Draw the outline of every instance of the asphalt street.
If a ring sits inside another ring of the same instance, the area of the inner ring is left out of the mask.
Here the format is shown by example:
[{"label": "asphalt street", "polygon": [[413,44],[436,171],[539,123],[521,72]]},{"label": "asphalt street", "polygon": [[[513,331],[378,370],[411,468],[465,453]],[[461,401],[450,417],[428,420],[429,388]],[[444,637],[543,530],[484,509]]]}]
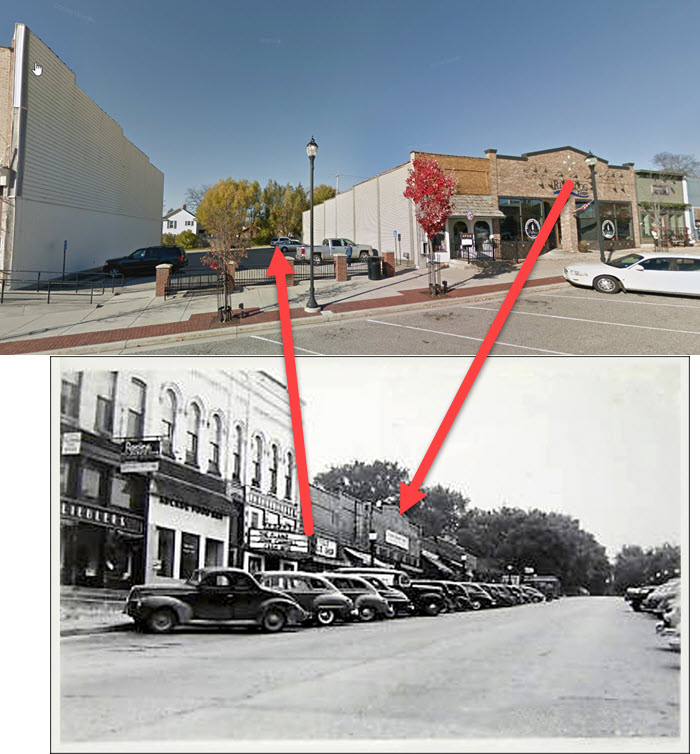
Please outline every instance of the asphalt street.
[{"label": "asphalt street", "polygon": [[462,613],[315,629],[292,629],[273,635],[230,630],[180,630],[164,636],[126,632],[61,639],[60,731],[62,744],[70,742],[244,739],[375,739],[491,737],[675,737],[679,735],[679,655],[666,649],[655,635],[653,618],[632,612],[620,598],[590,597],[471,613]]},{"label": "asphalt street", "polygon": [[[700,298],[634,294],[608,295],[564,285],[537,292],[525,291],[520,295],[492,351],[494,355],[622,354],[653,355],[700,353]],[[345,318],[332,314],[323,315],[318,323],[293,324],[294,343],[298,355],[472,355],[476,353],[505,295],[479,301],[454,301],[427,308],[414,308],[409,311],[387,311]],[[201,355],[281,355],[282,351],[279,324],[264,331],[246,332],[245,328],[185,340],[179,344],[168,343],[126,348],[121,353]]]}]

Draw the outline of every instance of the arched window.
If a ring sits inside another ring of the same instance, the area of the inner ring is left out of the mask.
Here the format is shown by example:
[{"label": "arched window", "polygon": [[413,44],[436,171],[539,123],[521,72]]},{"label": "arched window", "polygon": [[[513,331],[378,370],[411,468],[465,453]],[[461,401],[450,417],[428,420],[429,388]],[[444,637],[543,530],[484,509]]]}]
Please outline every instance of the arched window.
[{"label": "arched window", "polygon": [[209,473],[219,474],[221,435],[221,420],[219,416],[215,414],[212,418],[211,434],[210,439],[210,446]]},{"label": "arched window", "polygon": [[186,463],[197,466],[198,464],[199,432],[201,419],[201,411],[195,402],[190,405],[188,422],[186,458]]},{"label": "arched window", "polygon": [[165,455],[173,457],[173,442],[176,418],[177,402],[174,391],[169,389],[164,393],[163,404],[162,425],[161,429],[162,451]]},{"label": "arched window", "polygon": [[270,493],[277,496],[279,461],[279,450],[277,445],[273,444],[272,447],[270,473]]},{"label": "arched window", "polygon": [[253,473],[252,486],[259,488],[261,487],[261,476],[263,452],[263,444],[262,439],[259,435],[254,438],[254,448]]},{"label": "arched window", "polygon": [[232,476],[233,480],[240,482],[241,480],[243,432],[240,426],[236,426],[234,433],[233,464],[233,469]]},{"label": "arched window", "polygon": [[286,458],[285,486],[285,499],[290,500],[292,499],[292,481],[293,459],[292,453],[288,451]]}]

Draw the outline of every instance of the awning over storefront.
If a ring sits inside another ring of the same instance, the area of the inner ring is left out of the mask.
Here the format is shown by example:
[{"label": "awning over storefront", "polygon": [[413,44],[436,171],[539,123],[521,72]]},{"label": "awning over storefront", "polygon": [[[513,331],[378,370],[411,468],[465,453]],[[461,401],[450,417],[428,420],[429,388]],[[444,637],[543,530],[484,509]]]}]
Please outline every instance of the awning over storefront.
[{"label": "awning over storefront", "polygon": [[468,212],[471,212],[475,218],[505,218],[504,213],[494,204],[490,195],[455,195],[452,199],[452,216],[466,216]]},{"label": "awning over storefront", "polygon": [[408,571],[406,572],[417,574],[421,574],[423,573],[422,569],[403,562],[396,567],[401,570]]},{"label": "awning over storefront", "polygon": [[427,560],[430,564],[446,576],[453,577],[456,573],[436,554],[425,550],[421,550],[421,556]]},{"label": "awning over storefront", "polygon": [[233,503],[223,494],[210,490],[188,481],[177,479],[156,474],[154,481],[157,495],[164,499],[173,501],[192,508],[215,512],[224,515],[232,515],[235,511]]},{"label": "awning over storefront", "polygon": [[[370,555],[353,549],[349,547],[345,546],[344,549],[347,555],[364,565],[369,567],[371,564],[371,559]],[[394,567],[382,561],[375,557],[374,560],[374,566],[386,568],[392,568]]]}]

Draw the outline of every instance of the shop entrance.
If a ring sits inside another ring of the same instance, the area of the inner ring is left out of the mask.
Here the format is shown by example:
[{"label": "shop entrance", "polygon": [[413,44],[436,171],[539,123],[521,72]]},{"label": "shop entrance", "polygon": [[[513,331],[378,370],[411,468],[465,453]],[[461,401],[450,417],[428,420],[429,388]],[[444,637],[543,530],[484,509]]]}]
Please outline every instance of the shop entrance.
[{"label": "shop entrance", "polygon": [[461,258],[462,252],[461,246],[462,234],[469,232],[467,223],[463,221],[458,221],[453,225],[452,238],[452,243],[450,247],[450,257],[454,259]]},{"label": "shop entrance", "polygon": [[481,256],[493,256],[493,245],[490,239],[491,230],[488,221],[480,220],[474,223],[474,229],[475,243],[477,254]]},{"label": "shop entrance", "polygon": [[[557,220],[552,231],[548,237],[546,244],[546,248],[550,250],[555,248],[559,248],[561,244],[561,215],[557,219]],[[545,201],[544,204],[545,217],[548,215],[553,207],[554,201]]]}]

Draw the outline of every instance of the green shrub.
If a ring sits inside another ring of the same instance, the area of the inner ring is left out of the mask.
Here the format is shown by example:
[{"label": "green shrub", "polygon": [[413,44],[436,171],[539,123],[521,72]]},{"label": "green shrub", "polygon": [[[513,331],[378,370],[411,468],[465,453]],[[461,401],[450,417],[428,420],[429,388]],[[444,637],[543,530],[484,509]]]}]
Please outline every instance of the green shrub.
[{"label": "green shrub", "polygon": [[197,236],[190,230],[185,230],[176,236],[173,244],[187,250],[195,248],[197,244]]},{"label": "green shrub", "polygon": [[581,241],[578,245],[578,251],[584,253],[589,252],[590,250],[590,245],[589,243],[585,241]]},{"label": "green shrub", "polygon": [[175,234],[169,233],[163,233],[162,236],[161,245],[166,246],[171,246],[178,245],[176,242],[176,238]]}]

